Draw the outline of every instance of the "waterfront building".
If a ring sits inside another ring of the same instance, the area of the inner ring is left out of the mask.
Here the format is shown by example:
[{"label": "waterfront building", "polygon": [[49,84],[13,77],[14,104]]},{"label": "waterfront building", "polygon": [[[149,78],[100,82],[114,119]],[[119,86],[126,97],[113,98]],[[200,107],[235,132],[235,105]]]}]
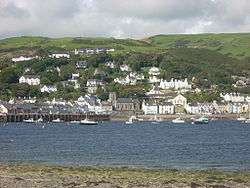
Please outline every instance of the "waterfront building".
[{"label": "waterfront building", "polygon": [[149,115],[154,115],[158,114],[158,106],[156,102],[145,102],[145,100],[142,104],[142,109],[144,113],[144,114]]},{"label": "waterfront building", "polygon": [[140,103],[137,99],[127,98],[118,98],[116,101],[115,106],[115,110],[118,111],[139,111],[141,108]]},{"label": "waterfront building", "polygon": [[34,85],[32,86],[40,85],[40,80],[39,76],[31,75],[23,75],[25,76],[21,76],[19,79],[19,83],[27,83],[29,85]]},{"label": "waterfront building", "polygon": [[168,102],[161,102],[163,103],[159,103],[158,108],[159,115],[160,114],[174,114],[175,112],[175,108],[173,104],[174,103]]},{"label": "waterfront building", "polygon": [[188,114],[201,114],[201,106],[197,103],[190,103],[186,105],[185,109]]},{"label": "waterfront building", "polygon": [[183,95],[179,94],[172,99],[170,99],[170,103],[171,101],[175,106],[179,105],[184,107],[185,108],[187,104],[187,100]]}]

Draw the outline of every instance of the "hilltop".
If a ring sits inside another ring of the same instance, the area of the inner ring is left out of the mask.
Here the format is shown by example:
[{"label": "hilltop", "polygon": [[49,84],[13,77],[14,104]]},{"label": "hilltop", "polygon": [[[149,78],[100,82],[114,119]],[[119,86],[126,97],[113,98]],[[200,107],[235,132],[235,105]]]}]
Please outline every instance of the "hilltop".
[{"label": "hilltop", "polygon": [[147,38],[142,40],[128,39],[102,38],[101,37],[97,38],[82,37],[70,38],[72,37],[60,38],[34,37],[27,36],[8,38],[0,40],[0,57],[10,57],[14,55],[26,54],[29,55],[41,52],[42,51],[53,51],[72,50],[76,48],[82,48],[89,47],[87,48],[104,47],[115,48],[118,53],[131,52],[159,52],[166,51],[171,48],[190,48],[207,49],[218,52],[231,57],[239,59],[243,59],[250,56],[250,33],[237,33],[233,34],[214,34],[178,35],[158,35]]}]

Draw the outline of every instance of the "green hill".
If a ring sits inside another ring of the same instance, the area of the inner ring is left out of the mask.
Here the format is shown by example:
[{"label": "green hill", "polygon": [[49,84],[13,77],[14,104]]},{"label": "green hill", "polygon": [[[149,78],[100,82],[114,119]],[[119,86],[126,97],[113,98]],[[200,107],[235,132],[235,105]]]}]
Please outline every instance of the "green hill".
[{"label": "green hill", "polygon": [[203,48],[217,51],[223,54],[241,59],[246,57],[250,57],[250,33],[239,33],[235,34],[208,34],[186,35],[159,35],[148,38],[147,41],[154,45],[167,48],[178,48],[182,47],[195,48]]},{"label": "green hill", "polygon": [[85,37],[69,38],[71,37],[63,38],[30,37],[26,36],[20,37],[16,37],[0,40],[0,57],[10,57],[14,55],[19,55],[26,54],[28,55],[33,54],[40,50],[51,51],[72,50],[76,48],[93,47],[102,47],[115,48],[117,52],[153,52],[166,51],[171,48],[200,48],[204,49],[214,50],[228,56],[234,57],[240,59],[242,59],[246,57],[250,57],[250,33],[239,33],[235,34],[208,34],[186,35],[158,35],[147,38],[142,40],[126,39],[104,38],[91,38]]}]

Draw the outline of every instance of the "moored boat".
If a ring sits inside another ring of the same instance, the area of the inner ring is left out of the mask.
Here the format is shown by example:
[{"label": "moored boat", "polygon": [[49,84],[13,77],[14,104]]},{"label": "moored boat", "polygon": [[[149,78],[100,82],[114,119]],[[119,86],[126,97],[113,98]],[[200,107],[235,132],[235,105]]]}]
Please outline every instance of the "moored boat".
[{"label": "moored boat", "polygon": [[173,120],[172,119],[172,123],[178,124],[185,123],[185,120],[184,120],[179,117],[180,118],[177,118]]},{"label": "moored boat", "polygon": [[83,125],[98,125],[98,122],[96,121],[90,120],[87,118],[85,119],[80,121],[80,124]]},{"label": "moored boat", "polygon": [[64,122],[59,118],[52,120],[53,123],[59,123]]},{"label": "moored boat", "polygon": [[35,123],[34,119],[32,118],[28,119],[24,119],[23,122],[26,123]]},{"label": "moored boat", "polygon": [[193,119],[192,124],[208,124],[209,123],[209,119],[205,117],[199,117],[201,118]]}]

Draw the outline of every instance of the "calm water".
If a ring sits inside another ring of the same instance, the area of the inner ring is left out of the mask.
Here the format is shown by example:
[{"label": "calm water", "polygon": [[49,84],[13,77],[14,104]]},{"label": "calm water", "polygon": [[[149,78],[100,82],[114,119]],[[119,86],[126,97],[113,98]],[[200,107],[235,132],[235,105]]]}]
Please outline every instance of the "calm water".
[{"label": "calm water", "polygon": [[[187,169],[192,168],[199,169],[214,168],[230,170],[250,169],[250,125],[246,125],[233,121],[214,121],[207,125],[195,125],[187,124],[179,125],[168,122],[161,123],[157,125],[149,123],[140,123],[133,125],[126,125],[122,122],[108,122],[95,126],[72,125],[66,124],[17,124],[11,123],[5,125],[0,123],[0,162],[25,162],[70,165],[90,165],[113,166],[132,166],[152,168],[183,168]],[[45,125],[45,129],[41,126]]]}]

